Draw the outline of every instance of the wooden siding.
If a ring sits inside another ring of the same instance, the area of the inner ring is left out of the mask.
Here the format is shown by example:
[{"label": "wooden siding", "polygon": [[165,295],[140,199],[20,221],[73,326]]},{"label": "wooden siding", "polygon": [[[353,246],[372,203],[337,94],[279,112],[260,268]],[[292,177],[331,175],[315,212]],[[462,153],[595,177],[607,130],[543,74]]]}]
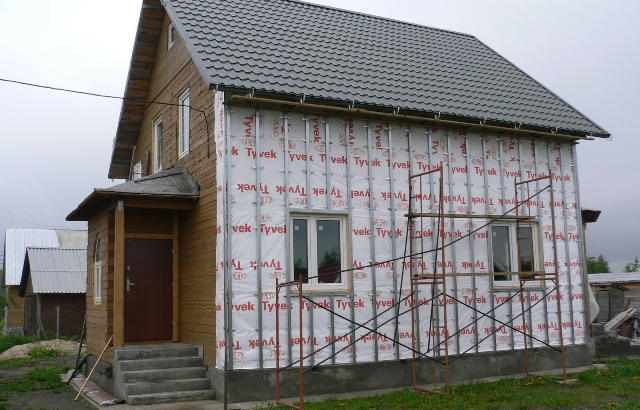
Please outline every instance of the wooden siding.
[{"label": "wooden siding", "polygon": [[154,209],[134,208],[126,208],[125,225],[125,234],[147,234],[151,235],[160,234],[172,235],[173,231],[173,215],[172,211]]},{"label": "wooden siding", "polygon": [[[203,344],[205,364],[215,366],[215,284],[216,204],[217,192],[216,187],[214,130],[214,94],[202,80],[182,40],[178,38],[171,48],[167,50],[167,33],[170,20],[165,17],[147,100],[177,104],[180,95],[189,87],[191,105],[206,112],[209,125],[209,154],[207,142],[207,127],[202,113],[192,110],[190,114],[190,153],[178,159],[178,107],[150,104],[146,108],[136,150],[136,161],[143,161],[143,170],[154,170],[153,163],[146,164],[147,158],[153,161],[152,126],[154,120],[162,115],[163,127],[162,169],[180,165],[184,165],[200,184],[201,196],[193,211],[178,211],[179,272],[178,341],[182,343]],[[172,223],[169,215],[164,223]]]},{"label": "wooden siding", "polygon": [[[109,338],[113,333],[113,304],[114,300],[113,287],[114,257],[114,238],[115,216],[113,208],[109,208],[93,216],[89,221],[87,260],[88,271],[87,276],[86,309],[87,317],[87,353],[98,356]],[[94,272],[95,244],[98,234],[101,238],[102,260],[102,300],[100,304],[94,303]],[[106,354],[105,361],[112,363],[113,357],[112,351],[110,349]]]},{"label": "wooden siding", "polygon": [[8,300],[12,300],[14,302],[9,302],[9,317],[8,328],[22,328],[24,324],[23,317],[24,305],[25,301],[24,298],[19,296],[19,292],[20,286],[19,285],[15,286],[6,286],[6,295]]},{"label": "wooden siding", "polygon": [[[75,336],[80,337],[82,330],[86,306],[84,294],[41,294],[40,297],[41,318],[45,337],[56,337],[58,323],[56,307],[60,307],[60,336]],[[27,319],[25,326],[25,334],[34,337],[38,334],[37,320],[37,295],[31,294],[26,298],[25,311],[32,320]]]}]

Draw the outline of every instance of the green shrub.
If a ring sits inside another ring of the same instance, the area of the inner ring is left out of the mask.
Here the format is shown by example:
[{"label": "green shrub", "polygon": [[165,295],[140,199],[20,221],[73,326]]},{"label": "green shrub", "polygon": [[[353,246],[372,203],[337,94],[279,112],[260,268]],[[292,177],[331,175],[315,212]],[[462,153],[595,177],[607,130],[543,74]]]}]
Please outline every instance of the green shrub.
[{"label": "green shrub", "polygon": [[35,345],[32,349],[27,352],[27,355],[32,358],[52,358],[60,356],[60,351],[56,349],[50,348],[46,348],[39,345]]},{"label": "green shrub", "polygon": [[2,353],[14,346],[28,343],[32,343],[34,340],[31,338],[26,336],[13,334],[10,334],[5,336],[0,336],[0,353]]}]

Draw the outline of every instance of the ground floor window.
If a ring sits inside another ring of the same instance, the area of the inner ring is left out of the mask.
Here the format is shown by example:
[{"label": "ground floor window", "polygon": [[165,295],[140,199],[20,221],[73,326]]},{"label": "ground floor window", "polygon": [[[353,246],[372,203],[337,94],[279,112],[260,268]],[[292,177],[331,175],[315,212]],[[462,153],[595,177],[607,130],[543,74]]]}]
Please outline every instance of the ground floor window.
[{"label": "ground floor window", "polygon": [[324,215],[296,215],[291,217],[291,266],[293,266],[293,279],[298,280],[301,276],[308,289],[347,289],[348,275],[343,270],[347,269],[347,255],[346,236],[347,225],[346,216]]},{"label": "ground floor window", "polygon": [[519,272],[532,272],[536,270],[536,261],[538,253],[537,230],[537,224],[533,224],[523,223],[518,227],[516,223],[501,223],[491,225],[492,268],[494,273],[504,272],[504,275],[494,275],[494,283],[501,285],[505,285],[518,284],[518,277],[508,273]]}]

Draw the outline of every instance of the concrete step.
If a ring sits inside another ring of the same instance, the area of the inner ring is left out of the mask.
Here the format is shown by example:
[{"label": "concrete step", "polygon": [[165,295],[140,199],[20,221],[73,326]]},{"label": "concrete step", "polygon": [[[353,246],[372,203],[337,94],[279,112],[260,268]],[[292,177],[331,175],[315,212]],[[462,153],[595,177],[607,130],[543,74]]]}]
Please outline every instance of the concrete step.
[{"label": "concrete step", "polygon": [[206,375],[206,367],[201,367],[170,368],[166,369],[154,369],[135,371],[128,371],[122,372],[123,382],[125,383],[151,381],[172,380],[187,379],[204,378]]},{"label": "concrete step", "polygon": [[182,368],[189,367],[203,367],[203,358],[199,357],[191,357],[181,357],[159,358],[149,359],[127,360],[122,360],[117,362],[121,372],[146,370],[157,369]]},{"label": "concrete step", "polygon": [[131,406],[148,405],[164,403],[183,402],[201,400],[211,400],[215,399],[215,392],[212,390],[199,390],[195,391],[190,391],[172,392],[148,394],[132,395],[128,396],[127,403]]},{"label": "concrete step", "polygon": [[200,356],[200,349],[196,345],[176,344],[167,344],[169,345],[149,346],[129,347],[118,349],[114,351],[114,357],[116,361],[158,358],[181,357],[196,356]]},{"label": "concrete step", "polygon": [[188,391],[211,390],[211,383],[210,379],[204,378],[199,378],[195,379],[169,380],[146,382],[141,382],[125,383],[124,387],[127,395],[130,398],[135,395],[156,394],[174,392]]}]

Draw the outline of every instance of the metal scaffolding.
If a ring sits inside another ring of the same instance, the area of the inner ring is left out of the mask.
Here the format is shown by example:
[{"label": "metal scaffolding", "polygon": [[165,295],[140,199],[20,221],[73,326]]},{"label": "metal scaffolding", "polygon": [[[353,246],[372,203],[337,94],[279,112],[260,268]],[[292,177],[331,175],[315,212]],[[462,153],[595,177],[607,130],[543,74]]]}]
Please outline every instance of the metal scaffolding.
[{"label": "metal scaffolding", "polygon": [[[450,364],[478,346],[500,328],[508,328],[523,336],[526,373],[531,374],[529,352],[534,340],[561,353],[562,367],[562,379],[566,381],[566,363],[562,325],[562,317],[557,250],[552,173],[538,178],[514,182],[515,192],[515,206],[500,215],[444,213],[444,163],[429,171],[409,176],[409,212],[406,216],[410,253],[384,262],[392,262],[409,259],[411,289],[408,296],[399,299],[390,307],[376,314],[365,323],[358,323],[304,296],[302,279],[281,283],[276,280],[276,400],[278,404],[297,409],[304,409],[304,375],[372,333],[380,335],[379,328],[407,313],[411,312],[412,334],[411,346],[402,343],[397,332],[390,341],[412,352],[413,389],[442,393],[441,387],[444,382],[444,393],[450,394]],[[299,306],[299,338],[303,340],[303,303],[306,302],[352,324],[352,328],[343,338],[360,329],[368,331],[337,351],[334,346],[338,338],[306,355],[300,342],[299,359],[281,368],[280,357],[285,353],[280,342],[280,309],[292,310],[292,304],[281,307],[279,296],[281,290],[296,288]],[[468,273],[446,272],[445,249],[500,220],[515,220],[518,266],[515,272],[496,272]],[[519,289],[499,304],[484,312],[452,295],[447,293],[447,279],[468,276],[491,276],[506,275],[518,277]],[[537,271],[533,243],[535,238],[530,209],[532,200],[548,189],[550,193],[551,222],[554,272]],[[559,331],[559,348],[533,336],[532,320],[527,321],[527,313],[554,291],[556,296]],[[466,328],[475,325],[482,317],[486,317],[501,325],[482,339],[478,338],[473,346],[451,358],[449,348],[455,337]],[[281,372],[299,366],[299,406],[281,401]],[[447,218],[483,219],[488,222],[445,244],[445,222]],[[458,317],[450,314],[449,310],[456,308],[456,304],[472,310],[475,318],[469,323],[456,323],[456,332],[450,333],[448,325],[449,316]],[[550,283],[554,286],[540,301],[533,303],[525,296],[528,282]],[[418,360],[425,358],[433,362],[433,388],[421,388],[425,384],[418,379]],[[521,303],[521,313],[503,321],[495,313],[499,307],[512,302],[518,295]],[[422,351],[419,335],[419,312],[429,308],[429,328],[427,332],[427,350]],[[304,360],[329,347],[333,348],[330,356],[304,370]],[[423,234],[425,225],[437,227],[435,247],[427,246]],[[548,180],[549,185],[531,194],[529,183]],[[419,287],[429,286],[429,298],[420,300],[418,296]],[[439,186],[437,201],[433,200],[432,186],[435,178]],[[381,322],[377,320],[389,311],[396,311],[392,318]],[[320,276],[351,272],[356,268],[351,268],[340,271],[320,274]],[[409,302],[409,309],[403,312],[398,311],[400,304]],[[429,192],[425,193],[423,180],[429,178]],[[518,328],[513,322],[522,316],[522,327]],[[518,190],[527,191],[523,200],[519,199]],[[374,267],[382,262],[374,262],[358,269]],[[425,256],[434,252],[432,264]],[[424,198],[430,198],[430,205],[425,206]],[[441,260],[438,264],[438,252]]]}]

